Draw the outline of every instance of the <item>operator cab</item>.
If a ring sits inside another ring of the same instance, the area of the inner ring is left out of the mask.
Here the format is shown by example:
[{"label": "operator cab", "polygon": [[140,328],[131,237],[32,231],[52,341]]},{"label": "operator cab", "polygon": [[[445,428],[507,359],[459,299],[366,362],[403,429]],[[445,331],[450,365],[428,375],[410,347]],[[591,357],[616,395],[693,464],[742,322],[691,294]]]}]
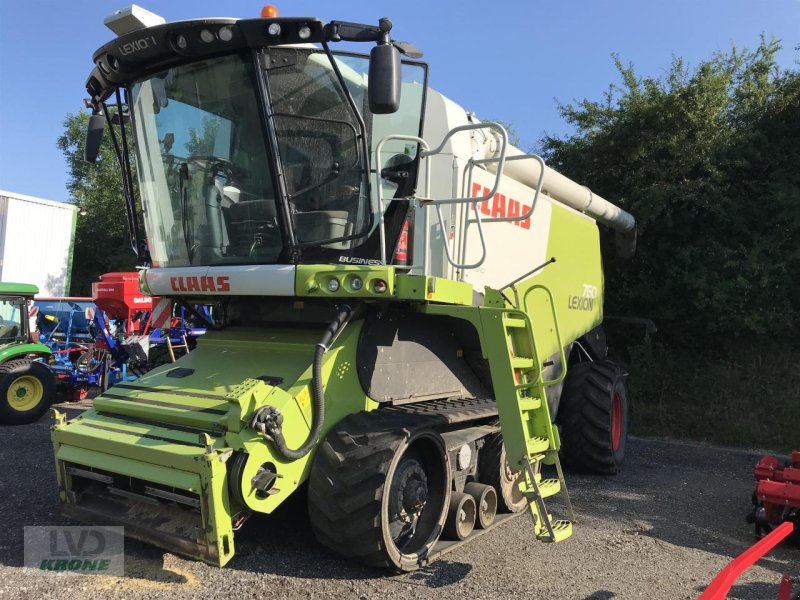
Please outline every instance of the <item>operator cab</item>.
[{"label": "operator cab", "polygon": [[[118,146],[124,176],[132,178],[128,163],[128,144],[134,154],[150,263],[155,267],[166,267],[339,262],[370,264],[381,257],[379,225],[382,218],[386,224],[385,253],[393,253],[407,215],[417,159],[417,145],[395,141],[386,144],[380,164],[391,158],[405,169],[405,180],[383,181],[382,198],[401,198],[380,207],[374,185],[375,146],[388,132],[420,136],[427,74],[425,63],[399,60],[398,48],[419,57],[414,48],[389,40],[390,23],[384,19],[378,27],[297,18],[211,19],[170,23],[141,19],[142,27],[131,26],[131,8],[114,31],[125,33],[94,53],[95,68],[87,82],[94,127],[102,114]],[[329,51],[328,41],[374,41],[373,57]],[[141,248],[130,181],[128,206],[135,247]],[[118,100],[116,111],[105,104],[112,95]]]},{"label": "operator cab", "polygon": [[0,346],[28,341],[28,299],[23,297],[5,296],[0,296]]}]

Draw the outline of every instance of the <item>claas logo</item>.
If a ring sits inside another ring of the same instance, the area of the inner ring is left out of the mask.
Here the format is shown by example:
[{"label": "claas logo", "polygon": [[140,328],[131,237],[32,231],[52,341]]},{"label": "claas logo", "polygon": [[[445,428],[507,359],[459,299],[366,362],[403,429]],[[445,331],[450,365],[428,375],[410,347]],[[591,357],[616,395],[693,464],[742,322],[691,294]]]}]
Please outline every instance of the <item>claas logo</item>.
[{"label": "claas logo", "polygon": [[170,280],[172,290],[178,292],[230,292],[229,276],[224,276],[213,277],[209,276],[189,276],[185,277],[179,276],[172,276]]},{"label": "claas logo", "polygon": [[[482,202],[478,203],[478,210],[484,215],[491,217],[519,217],[529,212],[531,207],[503,194],[495,193],[493,197]],[[481,197],[489,194],[490,189],[477,183],[473,183],[471,197]],[[531,226],[531,220],[529,216],[528,218],[510,221],[513,225],[529,230]]]}]

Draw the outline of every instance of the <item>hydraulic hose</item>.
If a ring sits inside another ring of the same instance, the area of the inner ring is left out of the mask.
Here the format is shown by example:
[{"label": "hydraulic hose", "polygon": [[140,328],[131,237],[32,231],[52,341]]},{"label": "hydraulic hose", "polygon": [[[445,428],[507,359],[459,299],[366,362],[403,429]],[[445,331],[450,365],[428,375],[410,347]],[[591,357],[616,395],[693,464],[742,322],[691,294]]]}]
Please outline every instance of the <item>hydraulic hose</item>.
[{"label": "hydraulic hose", "polygon": [[322,337],[316,345],[312,366],[312,378],[311,385],[313,425],[305,442],[298,449],[290,449],[287,445],[281,431],[283,416],[272,406],[264,406],[256,412],[252,421],[253,428],[270,438],[279,457],[289,461],[297,460],[304,457],[315,447],[319,440],[324,422],[325,410],[325,402],[322,371],[322,365],[324,356],[338,335],[342,332],[349,321],[359,312],[360,306],[354,308],[345,304],[341,308],[334,321],[330,323]]}]

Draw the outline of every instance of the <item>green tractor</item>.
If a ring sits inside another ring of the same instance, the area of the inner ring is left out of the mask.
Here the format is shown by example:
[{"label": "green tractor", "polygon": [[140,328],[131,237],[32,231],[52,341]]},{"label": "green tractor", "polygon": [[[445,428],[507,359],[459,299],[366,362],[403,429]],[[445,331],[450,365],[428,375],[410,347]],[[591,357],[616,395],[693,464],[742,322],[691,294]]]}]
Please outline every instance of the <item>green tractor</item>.
[{"label": "green tractor", "polygon": [[29,306],[38,289],[35,285],[12,283],[0,283],[0,425],[17,425],[30,423],[39,419],[51,404],[55,388],[54,377],[48,365],[40,360],[52,356],[50,348],[43,344],[32,341],[31,332]]},{"label": "green tractor", "polygon": [[[397,571],[410,571],[522,511],[531,515],[535,540],[555,543],[571,536],[573,522],[558,451],[576,468],[614,474],[624,461],[628,403],[624,371],[609,361],[602,328],[603,275],[597,222],[615,229],[627,250],[635,244],[635,220],[624,211],[510,145],[501,125],[484,122],[427,86],[427,67],[416,47],[392,40],[387,18],[375,26],[307,18],[203,19],[170,23],[133,5],[105,20],[119,37],[97,50],[87,86],[93,111],[87,135],[87,158],[94,158],[105,130],[118,150],[133,248],[143,260],[139,286],[162,303],[211,306],[207,333],[192,352],[131,382],[120,383],[96,398],[91,409],[69,422],[56,411],[52,436],[60,497],[65,514],[87,523],[124,525],[126,535],[222,567],[235,555],[234,533],[255,513],[270,514],[305,488],[312,528],[319,542],[344,557]],[[340,42],[372,43],[370,55],[331,51]],[[561,493],[566,518],[555,519],[544,502]],[[133,198],[131,154],[135,155],[141,199]],[[138,232],[140,199],[146,236]]]}]

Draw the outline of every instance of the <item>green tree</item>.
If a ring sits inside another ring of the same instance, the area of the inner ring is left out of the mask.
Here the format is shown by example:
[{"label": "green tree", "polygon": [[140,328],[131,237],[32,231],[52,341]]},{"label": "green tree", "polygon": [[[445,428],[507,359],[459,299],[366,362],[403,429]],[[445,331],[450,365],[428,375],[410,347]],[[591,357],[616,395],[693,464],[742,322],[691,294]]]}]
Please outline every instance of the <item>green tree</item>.
[{"label": "green tree", "polygon": [[606,314],[647,317],[656,321],[660,333],[649,343],[636,343],[638,335],[628,336],[627,349],[621,332],[632,331],[609,322],[615,353],[629,357],[631,396],[634,400],[631,430],[639,434],[699,438],[719,443],[787,449],[797,443],[797,362],[800,358],[800,243],[800,72],[780,69],[776,65],[777,41],[763,40],[755,51],[730,50],[690,68],[677,58],[662,78],[641,77],[615,57],[620,79],[599,101],[588,100],[560,107],[563,117],[576,128],[567,138],[546,137],[542,142],[549,164],[635,214],[640,232],[637,256],[629,262],[618,259],[605,233]]},{"label": "green tree", "polygon": [[91,164],[84,161],[84,138],[89,118],[86,112],[67,115],[64,121],[64,133],[58,138],[57,145],[67,160],[69,177],[67,185],[72,201],[85,211],[85,215],[79,215],[77,222],[70,293],[74,295],[90,295],[92,283],[103,273],[118,271],[130,271],[135,268],[137,259],[130,245],[121,173],[108,131],[104,133],[102,145],[96,163]]},{"label": "green tree", "polygon": [[800,77],[796,71],[780,71],[775,60],[779,42],[763,40],[756,50],[721,53],[691,69],[675,58],[665,77],[639,78],[632,67],[614,58],[622,83],[610,87],[601,101],[588,100],[559,107],[564,118],[575,127],[575,134],[566,138],[546,137],[542,142],[545,156],[552,166],[623,206],[637,217],[640,236],[639,250],[632,262],[621,261],[607,250],[607,313],[653,317],[667,343],[711,347],[715,343],[745,343],[766,337],[784,340],[797,339],[800,312],[798,274],[800,267],[800,174],[796,141],[800,132]]}]

